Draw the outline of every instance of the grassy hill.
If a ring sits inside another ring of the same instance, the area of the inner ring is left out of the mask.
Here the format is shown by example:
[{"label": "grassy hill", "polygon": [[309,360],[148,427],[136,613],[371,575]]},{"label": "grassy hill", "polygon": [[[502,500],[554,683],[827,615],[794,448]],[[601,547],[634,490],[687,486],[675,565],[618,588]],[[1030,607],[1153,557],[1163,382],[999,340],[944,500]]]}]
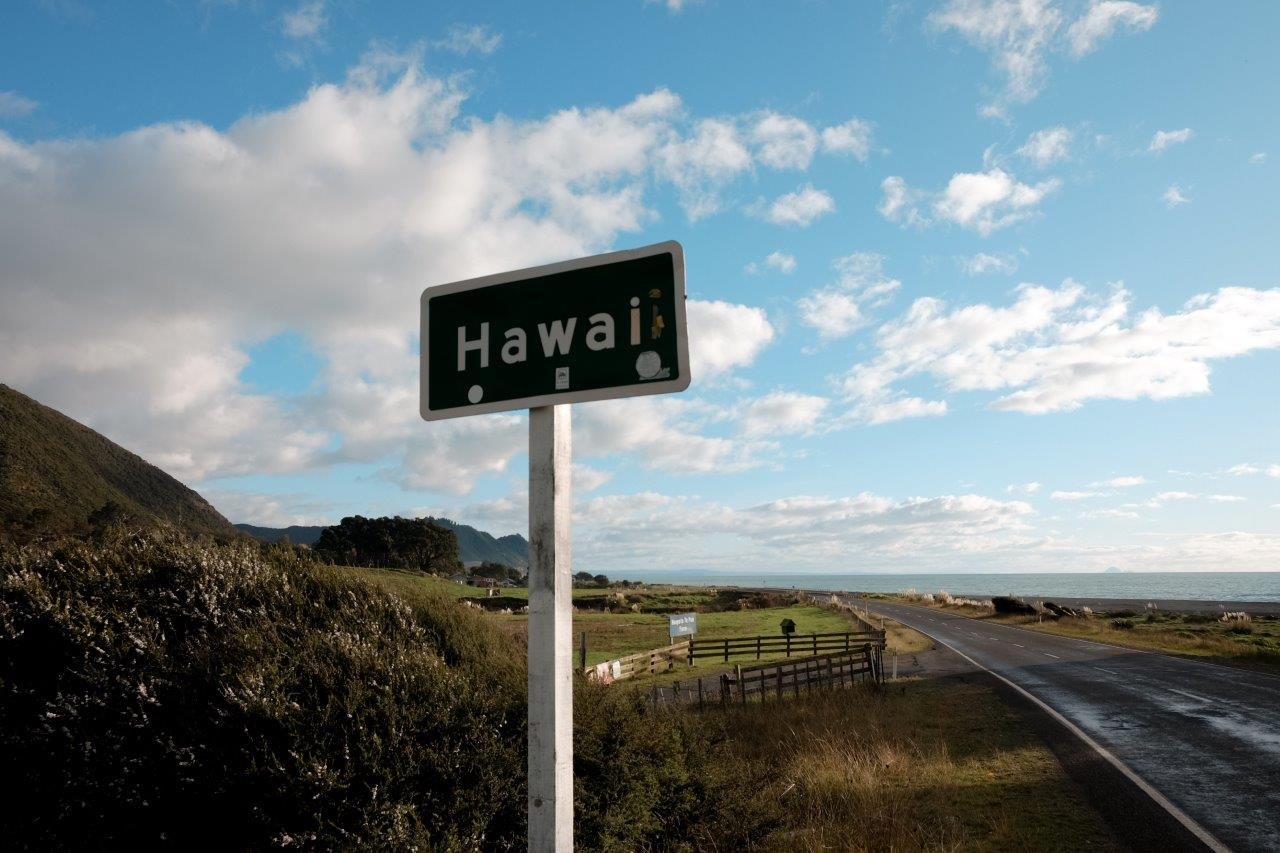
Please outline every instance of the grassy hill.
[{"label": "grassy hill", "polygon": [[237,530],[195,491],[93,430],[7,386],[0,384],[0,538],[33,530],[72,531],[84,527],[92,514],[113,503],[125,514],[142,520],[164,520],[189,533],[236,536]]},{"label": "grassy hill", "polygon": [[[528,542],[524,537],[517,534],[496,537],[484,531],[443,518],[428,518],[428,520],[456,533],[459,547],[459,560],[465,564],[488,562],[500,563],[516,568],[528,567]],[[261,541],[274,542],[286,536],[295,544],[314,545],[325,528],[321,526],[292,526],[284,528],[265,527],[241,523],[235,527]]]}]

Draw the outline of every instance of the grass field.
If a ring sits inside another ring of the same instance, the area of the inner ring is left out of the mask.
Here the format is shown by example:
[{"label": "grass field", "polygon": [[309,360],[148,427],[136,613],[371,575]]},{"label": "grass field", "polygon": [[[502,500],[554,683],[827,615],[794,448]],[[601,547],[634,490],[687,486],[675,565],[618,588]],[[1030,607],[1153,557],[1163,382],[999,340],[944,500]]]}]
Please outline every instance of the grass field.
[{"label": "grass field", "polygon": [[[575,649],[582,631],[587,633],[587,665],[666,645],[669,641],[666,616],[659,614],[633,613],[603,613],[580,611],[574,613]],[[705,613],[697,613],[698,638],[711,640],[718,637],[735,636],[780,635],[780,622],[786,618],[795,620],[798,634],[850,631],[856,629],[848,618],[841,614],[808,605],[796,605],[791,607]],[[523,615],[502,616],[511,623],[523,627],[527,620]]]},{"label": "grass field", "polygon": [[769,850],[1118,850],[1100,816],[1085,801],[1078,786],[1066,776],[1055,756],[987,686],[971,681],[906,681],[884,690],[838,690],[785,703],[752,705],[730,711],[728,748],[745,772],[772,778],[783,826],[761,844]]}]

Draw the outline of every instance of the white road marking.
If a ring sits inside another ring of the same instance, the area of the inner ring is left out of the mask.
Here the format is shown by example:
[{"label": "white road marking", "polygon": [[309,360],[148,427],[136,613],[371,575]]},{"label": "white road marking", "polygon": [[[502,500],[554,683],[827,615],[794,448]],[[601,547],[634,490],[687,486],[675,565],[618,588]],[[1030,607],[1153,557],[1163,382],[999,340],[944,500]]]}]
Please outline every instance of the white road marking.
[{"label": "white road marking", "polygon": [[998,638],[994,637],[988,637],[988,639],[999,642]]},{"label": "white road marking", "polygon": [[1207,704],[1211,704],[1212,700],[1187,692],[1173,688],[1166,688],[1171,692],[1203,702]]},{"label": "white road marking", "polygon": [[1114,675],[1119,675],[1119,673],[1105,668],[1099,667],[1094,667],[1097,669],[1104,672]]},{"label": "white road marking", "polygon": [[1062,659],[1058,656],[1050,653],[1043,653],[1047,656],[1056,659]]},{"label": "white road marking", "polygon": [[1013,645],[1019,648],[1025,648],[1023,645],[1015,643],[1010,643]]}]

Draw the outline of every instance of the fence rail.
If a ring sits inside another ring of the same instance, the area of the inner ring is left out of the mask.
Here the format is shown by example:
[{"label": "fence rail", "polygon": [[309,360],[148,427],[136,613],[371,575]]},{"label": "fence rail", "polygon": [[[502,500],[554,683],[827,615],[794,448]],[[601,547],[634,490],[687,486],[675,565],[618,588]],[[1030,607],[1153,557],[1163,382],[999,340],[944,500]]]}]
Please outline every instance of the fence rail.
[{"label": "fence rail", "polygon": [[745,703],[749,695],[757,695],[763,702],[769,698],[781,699],[789,694],[798,697],[802,691],[811,693],[814,689],[837,685],[852,684],[859,680],[881,681],[880,649],[869,643],[856,650],[766,663],[746,667],[738,666],[733,673],[724,673],[721,677],[721,704],[727,704],[734,701]]},{"label": "fence rail", "polygon": [[726,662],[732,657],[754,656],[758,661],[763,655],[781,652],[790,657],[794,654],[804,654],[815,655],[823,652],[850,651],[868,642],[883,648],[885,641],[884,631],[876,630],[866,631],[818,633],[711,639],[694,638],[689,645],[689,661],[710,658],[718,658]]},{"label": "fence rail", "polygon": [[584,673],[588,679],[605,683],[621,680],[640,674],[651,674],[672,669],[676,663],[690,663],[690,640],[685,640],[667,646],[626,656],[585,668]]}]

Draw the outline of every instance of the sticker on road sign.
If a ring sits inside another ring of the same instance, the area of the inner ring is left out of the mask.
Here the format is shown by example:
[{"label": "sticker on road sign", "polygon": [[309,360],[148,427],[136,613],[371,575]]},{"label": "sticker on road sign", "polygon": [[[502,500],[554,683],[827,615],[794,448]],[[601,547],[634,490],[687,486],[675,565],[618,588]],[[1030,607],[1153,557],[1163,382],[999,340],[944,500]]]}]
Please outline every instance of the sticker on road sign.
[{"label": "sticker on road sign", "polygon": [[420,409],[423,419],[432,420],[539,406],[681,391],[690,385],[685,310],[683,250],[676,241],[427,288],[421,299],[421,344]]}]

